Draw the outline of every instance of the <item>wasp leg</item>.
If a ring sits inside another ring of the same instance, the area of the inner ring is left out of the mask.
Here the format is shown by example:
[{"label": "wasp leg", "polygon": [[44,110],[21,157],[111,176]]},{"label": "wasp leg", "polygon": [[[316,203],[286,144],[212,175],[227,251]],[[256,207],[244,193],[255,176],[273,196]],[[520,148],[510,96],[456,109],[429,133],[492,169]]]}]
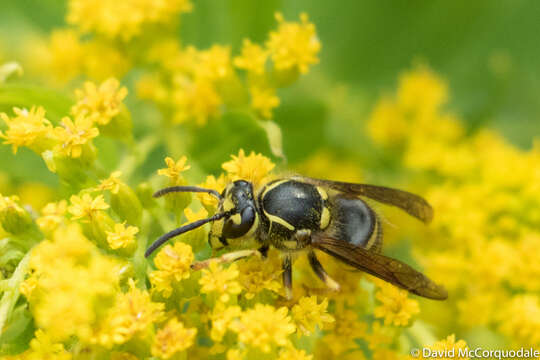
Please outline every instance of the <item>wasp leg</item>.
[{"label": "wasp leg", "polygon": [[249,249],[247,250],[241,250],[224,254],[222,256],[208,259],[203,261],[196,262],[191,265],[191,269],[196,270],[200,270],[208,267],[213,260],[220,264],[225,263],[233,262],[243,258],[256,255],[257,256],[261,256],[261,253],[257,250]]},{"label": "wasp leg", "polygon": [[340,285],[328,275],[317,258],[313,250],[308,252],[308,259],[311,266],[316,275],[325,283],[327,287],[334,291],[340,291]]},{"label": "wasp leg", "polygon": [[282,264],[283,274],[282,272],[283,279],[283,283],[285,290],[285,296],[288,300],[292,299],[292,259],[290,255],[285,255]]}]

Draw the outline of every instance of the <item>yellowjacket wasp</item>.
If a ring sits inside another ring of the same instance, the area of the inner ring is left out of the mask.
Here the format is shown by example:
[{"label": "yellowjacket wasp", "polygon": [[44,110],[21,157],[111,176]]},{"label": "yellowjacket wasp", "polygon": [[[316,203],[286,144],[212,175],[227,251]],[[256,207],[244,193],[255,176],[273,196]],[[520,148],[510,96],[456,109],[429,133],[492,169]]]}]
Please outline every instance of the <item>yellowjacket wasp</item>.
[{"label": "yellowjacket wasp", "polygon": [[[292,260],[294,253],[302,252],[307,254],[310,265],[317,276],[332,290],[339,290],[339,284],[328,275],[317,258],[314,249],[324,252],[355,268],[375,276],[417,295],[432,299],[443,300],[447,298],[446,290],[407,264],[380,254],[382,246],[382,227],[380,218],[361,197],[369,198],[388,205],[396,206],[425,223],[429,223],[433,216],[433,208],[422,198],[409,192],[380,186],[331,181],[297,176],[270,181],[255,194],[252,183],[245,180],[238,180],[230,183],[221,194],[214,190],[191,186],[178,186],[165,188],[155,193],[156,198],[172,192],[204,192],[214,196],[220,201],[216,215],[183,226],[163,235],[150,246],[145,253],[146,257],[171,238],[211,222],[212,227],[208,237],[211,245],[217,241],[228,247],[228,240],[249,237],[255,238],[260,247],[256,250],[241,250],[225,254],[214,261],[227,262],[257,254],[265,257],[270,246],[282,251],[283,282],[288,298],[292,293]],[[210,259],[192,264],[192,268],[199,269],[208,266]]]}]

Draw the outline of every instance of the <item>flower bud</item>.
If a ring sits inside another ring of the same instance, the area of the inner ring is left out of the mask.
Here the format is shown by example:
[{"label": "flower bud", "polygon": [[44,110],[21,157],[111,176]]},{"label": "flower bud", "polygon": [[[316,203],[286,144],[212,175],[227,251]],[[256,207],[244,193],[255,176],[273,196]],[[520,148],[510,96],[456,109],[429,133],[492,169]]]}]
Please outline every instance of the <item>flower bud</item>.
[{"label": "flower bud", "polygon": [[15,235],[23,233],[29,230],[33,223],[30,214],[17,203],[18,197],[14,196],[6,197],[0,195],[0,223],[5,231]]},{"label": "flower bud", "polygon": [[129,186],[122,182],[119,182],[118,192],[111,192],[111,207],[120,218],[130,224],[140,224],[142,213],[142,206],[140,201],[136,194]]}]

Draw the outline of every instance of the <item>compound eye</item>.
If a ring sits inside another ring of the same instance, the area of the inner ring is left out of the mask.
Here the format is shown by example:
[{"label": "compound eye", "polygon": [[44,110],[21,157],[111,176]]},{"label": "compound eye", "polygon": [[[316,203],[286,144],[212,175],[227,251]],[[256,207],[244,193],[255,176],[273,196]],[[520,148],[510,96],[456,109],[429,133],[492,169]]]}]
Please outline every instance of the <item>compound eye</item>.
[{"label": "compound eye", "polygon": [[226,238],[237,238],[242,236],[246,234],[250,229],[254,222],[256,214],[254,208],[250,206],[244,208],[241,213],[238,213],[226,219],[223,228],[223,236]]}]

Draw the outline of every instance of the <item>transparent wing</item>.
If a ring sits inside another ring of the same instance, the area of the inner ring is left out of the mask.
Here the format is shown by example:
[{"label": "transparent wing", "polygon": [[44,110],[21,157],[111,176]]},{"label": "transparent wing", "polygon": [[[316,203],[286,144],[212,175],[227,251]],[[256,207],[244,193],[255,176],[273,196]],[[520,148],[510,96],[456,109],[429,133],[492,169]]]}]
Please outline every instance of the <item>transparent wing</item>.
[{"label": "transparent wing", "polygon": [[433,219],[433,209],[429,203],[420,196],[404,191],[387,187],[364,184],[359,184],[311,178],[307,177],[294,177],[297,179],[317,186],[326,187],[348,194],[355,196],[364,196],[382,203],[398,207],[427,224]]},{"label": "transparent wing", "polygon": [[379,278],[417,295],[428,298],[438,300],[445,300],[448,296],[446,289],[442,286],[437,284],[421,273],[417,271],[408,265],[399,261],[353,245],[341,240],[332,238],[322,234],[312,236],[312,246],[344,262],[349,265]]}]

